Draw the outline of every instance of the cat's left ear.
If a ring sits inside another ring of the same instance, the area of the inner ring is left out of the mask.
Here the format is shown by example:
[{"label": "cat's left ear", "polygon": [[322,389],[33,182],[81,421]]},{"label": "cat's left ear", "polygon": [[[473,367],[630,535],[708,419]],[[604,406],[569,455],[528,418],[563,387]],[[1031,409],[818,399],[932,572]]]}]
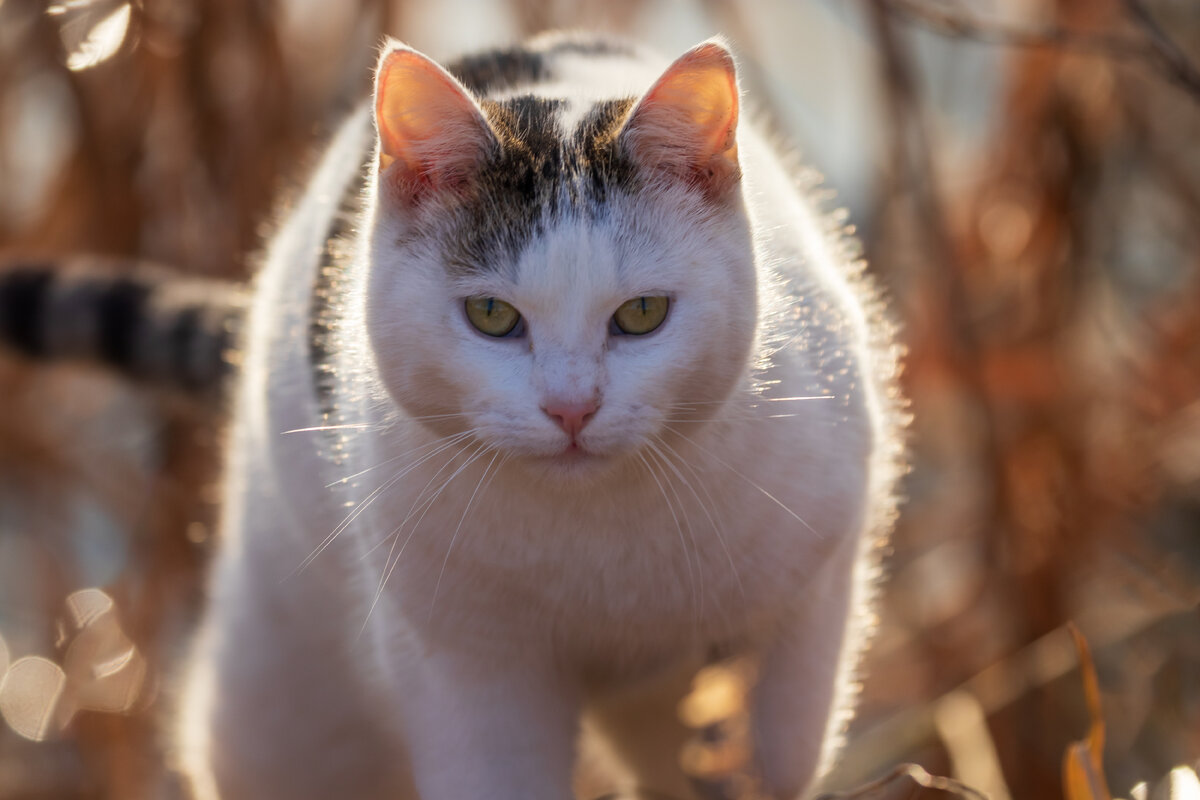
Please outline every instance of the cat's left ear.
[{"label": "cat's left ear", "polygon": [[381,57],[376,76],[375,93],[375,119],[380,141],[379,172],[391,170],[392,182],[409,202],[419,201],[425,194],[459,190],[470,181],[487,153],[499,146],[498,140],[476,102],[457,80],[433,60],[412,49],[397,43]]},{"label": "cat's left ear", "polygon": [[736,137],[739,103],[736,69],[732,54],[720,40],[709,40],[695,47],[676,60],[641,99],[629,116],[619,136],[620,143],[639,165],[664,172],[699,186],[711,197],[720,197],[737,183],[740,176]]}]

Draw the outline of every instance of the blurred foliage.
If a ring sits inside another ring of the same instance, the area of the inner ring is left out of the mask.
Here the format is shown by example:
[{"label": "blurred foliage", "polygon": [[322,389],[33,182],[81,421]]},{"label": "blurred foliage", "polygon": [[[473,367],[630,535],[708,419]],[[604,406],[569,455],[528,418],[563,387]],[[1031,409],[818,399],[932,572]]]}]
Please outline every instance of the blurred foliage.
[{"label": "blurred foliage", "polygon": [[[1119,795],[1200,757],[1200,128],[1200,87],[1190,54],[1200,54],[1200,13],[1182,0],[1032,0],[1021,4],[958,0],[860,0],[837,8],[870,50],[873,80],[860,88],[878,108],[880,150],[871,206],[855,215],[871,269],[889,290],[909,348],[905,381],[915,417],[908,499],[893,545],[879,633],[864,670],[864,694],[845,757],[825,786],[838,797],[893,797],[931,781],[907,761],[1003,798],[1061,798],[1063,754],[1091,718],[1107,732],[1102,761],[1093,742],[1088,759]],[[243,280],[273,220],[341,114],[365,93],[379,33],[408,36],[421,17],[420,4],[375,0],[338,4],[278,0],[63,0],[55,5],[5,0],[0,15],[0,249],[64,257],[82,252],[162,262],[190,275]],[[0,672],[8,672],[0,703],[0,798],[176,797],[159,725],[200,599],[202,567],[209,551],[221,409],[141,389],[84,369],[36,366],[5,356],[0,362]],[[698,1],[688,8],[702,29],[727,31],[740,51],[751,97],[770,98],[781,117],[791,79],[789,55],[754,45],[757,16],[782,13],[779,3]],[[949,141],[946,100],[932,89],[929,74],[980,48],[995,52],[1000,89],[964,160]],[[605,26],[645,39],[648,1],[495,3],[517,33],[558,26]],[[1095,648],[1096,678],[1084,699],[1067,620],[1076,620]],[[720,708],[733,694],[707,683],[684,713],[713,730],[703,698]],[[49,700],[32,710],[13,700],[15,681],[28,681]],[[700,774],[722,767],[711,751],[688,755]],[[1178,770],[1162,786],[1188,781]]]}]

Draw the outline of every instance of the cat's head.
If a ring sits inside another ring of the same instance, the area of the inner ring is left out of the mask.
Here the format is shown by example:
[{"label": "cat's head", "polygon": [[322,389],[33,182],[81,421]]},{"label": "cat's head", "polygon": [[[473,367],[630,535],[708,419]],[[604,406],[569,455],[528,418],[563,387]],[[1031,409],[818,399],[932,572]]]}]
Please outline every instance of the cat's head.
[{"label": "cat's head", "polygon": [[654,441],[675,419],[710,414],[744,376],[757,320],[753,248],[742,195],[737,143],[738,93],[734,61],[724,45],[709,40],[674,61],[642,96],[596,102],[519,92],[479,101],[442,67],[411,49],[397,45],[382,56],[377,78],[374,111],[379,140],[366,323],[383,382],[395,402],[443,433],[473,429],[473,439],[549,475],[595,475]]}]

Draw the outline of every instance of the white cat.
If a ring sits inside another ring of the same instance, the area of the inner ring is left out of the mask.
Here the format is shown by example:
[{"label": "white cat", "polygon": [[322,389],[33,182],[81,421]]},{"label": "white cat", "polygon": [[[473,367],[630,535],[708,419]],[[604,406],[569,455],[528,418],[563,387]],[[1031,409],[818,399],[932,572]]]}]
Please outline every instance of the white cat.
[{"label": "white cat", "polygon": [[674,712],[693,674],[717,653],[748,653],[762,658],[751,709],[758,767],[772,797],[795,798],[831,758],[852,699],[851,674],[865,639],[877,546],[891,524],[902,450],[893,333],[839,238],[757,130],[742,121],[734,60],[721,41],[704,42],[670,64],[611,40],[558,35],[463,59],[446,70],[416,51],[391,42],[378,65],[374,105],[348,121],[277,239],[256,288],[228,452],[223,533],[207,617],[187,688],[181,741],[186,769],[200,798],[421,798],[425,800],[566,800],[581,736],[605,748],[625,787],[693,798],[677,754],[686,735]]}]

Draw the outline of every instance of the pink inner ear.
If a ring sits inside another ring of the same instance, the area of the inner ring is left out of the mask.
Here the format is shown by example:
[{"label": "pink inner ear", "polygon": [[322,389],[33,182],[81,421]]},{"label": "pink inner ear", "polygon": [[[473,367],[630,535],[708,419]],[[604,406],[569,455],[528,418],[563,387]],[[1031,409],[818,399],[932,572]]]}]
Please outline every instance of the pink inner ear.
[{"label": "pink inner ear", "polygon": [[380,139],[380,171],[394,167],[403,183],[428,185],[437,188],[454,185],[468,178],[483,156],[497,141],[480,109],[462,86],[451,75],[430,59],[408,48],[399,48],[387,54],[381,61],[376,79],[375,116]]},{"label": "pink inner ear", "polygon": [[719,193],[734,183],[738,175],[736,132],[738,116],[738,93],[735,67],[730,53],[719,44],[709,42],[698,46],[673,63],[634,109],[622,133],[633,155],[642,163],[700,183],[710,192]]}]

